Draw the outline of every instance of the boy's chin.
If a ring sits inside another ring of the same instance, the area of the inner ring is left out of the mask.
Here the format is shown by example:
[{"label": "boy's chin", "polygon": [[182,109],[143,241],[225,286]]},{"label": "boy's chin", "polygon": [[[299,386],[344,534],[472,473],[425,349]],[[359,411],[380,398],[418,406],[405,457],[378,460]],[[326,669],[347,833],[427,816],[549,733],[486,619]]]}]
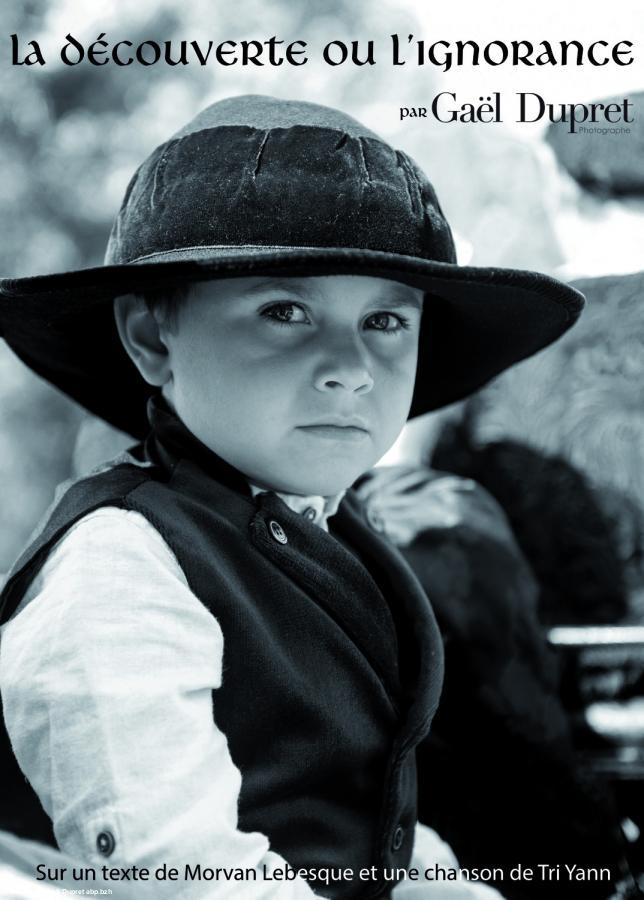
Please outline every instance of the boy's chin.
[{"label": "boy's chin", "polygon": [[346,490],[363,474],[362,470],[349,471],[317,472],[311,470],[300,473],[289,473],[289,477],[275,479],[270,489],[283,493],[307,496],[318,496],[331,497]]}]

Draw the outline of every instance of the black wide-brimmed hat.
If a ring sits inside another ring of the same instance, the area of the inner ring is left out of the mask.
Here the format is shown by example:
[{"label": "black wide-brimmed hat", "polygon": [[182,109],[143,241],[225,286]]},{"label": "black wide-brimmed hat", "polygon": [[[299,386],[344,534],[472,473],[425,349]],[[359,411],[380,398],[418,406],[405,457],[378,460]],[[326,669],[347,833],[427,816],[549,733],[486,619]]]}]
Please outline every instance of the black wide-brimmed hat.
[{"label": "black wide-brimmed hat", "polygon": [[534,271],[458,266],[452,235],[429,180],[409,156],[393,148],[354,119],[334,109],[310,103],[250,95],[225,99],[208,107],[146,159],[133,176],[112,230],[103,266],[64,273],[0,281],[0,334],[27,365],[95,414],[138,438],[147,433],[146,400],[153,389],[146,385],[122,347],[115,327],[112,299],[118,295],[175,287],[185,282],[245,276],[369,275],[399,281],[426,291],[412,417],[462,399],[508,367],[551,343],[575,322],[583,306],[583,296],[573,288]]}]

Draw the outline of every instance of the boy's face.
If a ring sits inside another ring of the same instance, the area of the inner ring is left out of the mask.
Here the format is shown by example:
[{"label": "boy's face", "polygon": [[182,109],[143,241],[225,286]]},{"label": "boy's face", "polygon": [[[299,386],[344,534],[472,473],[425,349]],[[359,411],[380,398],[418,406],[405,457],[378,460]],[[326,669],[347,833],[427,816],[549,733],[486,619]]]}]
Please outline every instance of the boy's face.
[{"label": "boy's face", "polygon": [[348,487],[390,448],[406,421],[414,389],[423,291],[399,283],[375,277],[341,275],[297,278],[247,277],[196,283],[171,324],[161,322],[160,333],[168,351],[169,378],[162,391],[182,421],[202,442],[260,487],[290,493],[332,495]]}]

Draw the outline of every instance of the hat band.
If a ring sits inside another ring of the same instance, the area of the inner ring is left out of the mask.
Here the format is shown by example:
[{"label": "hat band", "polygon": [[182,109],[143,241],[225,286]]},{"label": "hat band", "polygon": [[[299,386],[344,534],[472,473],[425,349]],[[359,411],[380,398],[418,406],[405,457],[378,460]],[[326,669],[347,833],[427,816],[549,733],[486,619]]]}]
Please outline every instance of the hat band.
[{"label": "hat band", "polygon": [[244,244],[240,245],[210,244],[212,245],[193,246],[152,252],[138,257],[130,261],[131,264],[138,264],[150,262],[209,259],[212,255],[213,251],[222,252],[222,255],[233,255],[237,253],[245,254],[266,251],[293,251],[297,252],[322,249],[327,250],[336,248],[321,248],[309,246],[266,244]]}]

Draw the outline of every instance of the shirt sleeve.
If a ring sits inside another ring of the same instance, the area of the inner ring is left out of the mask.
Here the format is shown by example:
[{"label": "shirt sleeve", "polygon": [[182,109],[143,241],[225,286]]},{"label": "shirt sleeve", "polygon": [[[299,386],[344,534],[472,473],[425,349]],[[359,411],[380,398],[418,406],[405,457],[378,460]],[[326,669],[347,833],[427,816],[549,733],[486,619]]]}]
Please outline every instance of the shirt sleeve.
[{"label": "shirt sleeve", "polygon": [[[245,881],[179,880],[182,899],[224,898],[297,900],[316,896],[304,880],[268,881],[263,874],[286,862],[270,850],[266,835],[239,831],[237,809],[242,776],[231,759],[225,735],[217,729],[213,716],[213,693],[222,681],[223,636],[217,620],[191,591],[175,556],[157,531],[140,513],[107,507],[87,515],[72,527],[50,554],[26,597],[27,603],[1,630],[0,682],[6,725],[18,762],[51,819],[60,850],[90,865],[174,866],[183,877],[186,865],[247,871]],[[177,884],[157,883],[158,896],[176,896]]]},{"label": "shirt sleeve", "polygon": [[440,838],[436,832],[418,821],[415,829],[413,854],[408,870],[413,868],[418,871],[419,876],[417,881],[406,880],[399,883],[392,892],[392,900],[502,900],[501,895],[493,888],[481,882],[462,880],[448,881],[435,877],[436,869],[458,869],[459,864],[450,846]]}]

